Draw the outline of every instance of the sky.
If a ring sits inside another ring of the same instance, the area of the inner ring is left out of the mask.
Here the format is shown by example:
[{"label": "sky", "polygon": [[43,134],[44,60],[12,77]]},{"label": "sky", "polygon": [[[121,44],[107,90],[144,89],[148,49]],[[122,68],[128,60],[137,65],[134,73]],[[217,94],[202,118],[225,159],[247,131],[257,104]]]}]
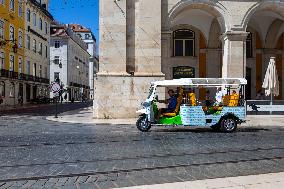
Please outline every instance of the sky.
[{"label": "sky", "polygon": [[49,10],[50,12],[53,16],[56,21],[67,24],[73,23],[80,24],[86,27],[91,29],[97,40],[98,42],[99,32],[99,0],[50,0]]}]

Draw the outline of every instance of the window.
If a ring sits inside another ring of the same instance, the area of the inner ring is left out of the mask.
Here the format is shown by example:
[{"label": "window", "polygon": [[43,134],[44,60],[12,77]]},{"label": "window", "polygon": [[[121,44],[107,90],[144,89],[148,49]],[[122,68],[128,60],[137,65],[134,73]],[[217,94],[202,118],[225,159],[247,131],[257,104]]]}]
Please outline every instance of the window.
[{"label": "window", "polygon": [[45,78],[49,77],[46,75],[48,75],[48,71],[47,67],[45,67],[44,72],[44,78]]},{"label": "window", "polygon": [[30,49],[30,37],[31,36],[27,35],[26,40],[26,47],[29,51]]},{"label": "window", "polygon": [[60,41],[55,41],[55,48],[59,48],[60,46]]},{"label": "window", "polygon": [[10,32],[9,39],[12,41],[14,41],[14,35],[15,37],[14,28],[13,26],[10,26]]},{"label": "window", "polygon": [[26,68],[26,72],[29,76],[30,74],[30,61],[27,61]]},{"label": "window", "polygon": [[32,47],[34,52],[36,53],[36,48],[37,50],[36,45],[36,41],[37,40],[33,39],[33,43]]},{"label": "window", "polygon": [[54,81],[60,81],[60,73],[58,72],[54,72]]},{"label": "window", "polygon": [[90,35],[89,34],[85,34],[85,39],[89,39],[90,37]]},{"label": "window", "polygon": [[10,62],[9,67],[9,71],[14,71],[14,56],[12,55],[10,55]]},{"label": "window", "polygon": [[0,20],[0,39],[4,39],[4,34],[5,32],[4,27],[4,23],[5,25],[4,21]]},{"label": "window", "polygon": [[36,68],[36,63],[34,63],[33,66],[33,76],[36,76],[37,71]]},{"label": "window", "polygon": [[13,82],[10,83],[10,88],[9,97],[15,97],[15,83]]},{"label": "window", "polygon": [[0,82],[0,95],[3,97],[5,97],[5,82],[1,81],[3,82]]},{"label": "window", "polygon": [[36,15],[37,14],[33,13],[33,24],[36,28],[37,22],[36,24],[37,20]]},{"label": "window", "polygon": [[29,23],[31,19],[31,13],[30,9],[27,9],[27,14],[26,12],[27,16],[26,14],[27,20]]},{"label": "window", "polygon": [[15,9],[15,4],[14,0],[10,0],[10,10],[14,11]]},{"label": "window", "polygon": [[44,25],[45,34],[48,34],[48,25],[46,21]]},{"label": "window", "polygon": [[39,27],[41,31],[43,28],[43,23],[42,18],[39,18]]},{"label": "window", "polygon": [[20,1],[18,4],[18,13],[19,17],[22,17],[23,15],[23,5]]},{"label": "window", "polygon": [[0,69],[5,69],[4,65],[5,67],[5,53],[4,52],[0,52]]},{"label": "window", "polygon": [[41,42],[39,42],[39,54],[42,55],[43,47]]},{"label": "window", "polygon": [[248,58],[252,58],[253,56],[253,49],[252,51],[253,47],[252,43],[253,45],[252,40],[252,33],[249,33],[246,40],[246,57]]},{"label": "window", "polygon": [[57,66],[60,62],[60,57],[59,56],[55,56],[54,59],[54,64],[57,64]]},{"label": "window", "polygon": [[189,30],[178,30],[174,32],[174,56],[194,56],[195,52],[195,34],[193,31]]},{"label": "window", "polygon": [[18,43],[19,47],[23,47],[23,32],[21,31],[19,31],[18,36]]},{"label": "window", "polygon": [[45,57],[48,58],[48,49],[46,45],[45,48]]},{"label": "window", "polygon": [[22,62],[22,58],[18,58],[20,59],[17,61],[19,61],[19,65],[18,72],[20,75],[22,72],[22,66],[23,66]]},{"label": "window", "polygon": [[39,77],[42,77],[42,65],[39,65]]}]

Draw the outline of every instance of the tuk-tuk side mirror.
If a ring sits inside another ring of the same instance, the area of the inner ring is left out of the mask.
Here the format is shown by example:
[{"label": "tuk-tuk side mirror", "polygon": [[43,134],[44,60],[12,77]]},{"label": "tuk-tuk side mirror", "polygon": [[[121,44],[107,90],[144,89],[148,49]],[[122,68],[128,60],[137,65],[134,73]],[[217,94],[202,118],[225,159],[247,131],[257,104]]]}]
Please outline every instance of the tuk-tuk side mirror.
[{"label": "tuk-tuk side mirror", "polygon": [[159,101],[158,100],[158,95],[156,95],[155,98],[155,100]]}]

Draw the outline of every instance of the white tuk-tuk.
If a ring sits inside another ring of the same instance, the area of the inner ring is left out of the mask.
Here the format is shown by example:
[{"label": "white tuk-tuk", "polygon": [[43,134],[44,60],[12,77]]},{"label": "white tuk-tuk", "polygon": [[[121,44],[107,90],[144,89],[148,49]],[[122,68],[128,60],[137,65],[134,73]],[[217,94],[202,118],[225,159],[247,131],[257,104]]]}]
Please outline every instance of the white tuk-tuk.
[{"label": "white tuk-tuk", "polygon": [[[214,130],[219,130],[223,132],[232,132],[236,130],[238,124],[245,122],[246,114],[245,87],[247,83],[246,79],[240,78],[183,78],[181,79],[168,80],[152,82],[151,85],[148,97],[144,103],[142,103],[143,108],[137,111],[140,115],[139,119],[137,121],[136,125],[139,130],[143,132],[149,131],[152,126],[206,126],[210,127]],[[167,89],[172,89],[176,90],[176,108],[171,112],[165,112],[161,114],[157,106],[157,90],[159,87],[163,87]],[[222,93],[221,99],[217,103],[215,98],[209,95],[211,91],[216,92],[216,97],[218,93]],[[202,100],[195,98],[199,92],[199,96],[203,95]]]}]

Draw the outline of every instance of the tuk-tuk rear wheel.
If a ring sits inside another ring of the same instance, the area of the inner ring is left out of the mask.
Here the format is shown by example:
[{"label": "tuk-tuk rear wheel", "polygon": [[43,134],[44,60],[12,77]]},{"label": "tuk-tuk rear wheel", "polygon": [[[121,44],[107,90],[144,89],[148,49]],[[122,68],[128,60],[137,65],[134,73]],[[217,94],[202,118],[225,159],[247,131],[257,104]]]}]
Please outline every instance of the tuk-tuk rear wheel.
[{"label": "tuk-tuk rear wheel", "polygon": [[221,131],[227,133],[234,132],[237,128],[237,123],[235,118],[231,117],[226,117],[222,119],[221,123],[220,127],[221,125],[220,129]]},{"label": "tuk-tuk rear wheel", "polygon": [[151,124],[148,120],[147,116],[145,115],[141,116],[140,116],[136,123],[136,125],[138,129],[139,130],[143,132],[146,132],[150,130],[151,126]]}]

